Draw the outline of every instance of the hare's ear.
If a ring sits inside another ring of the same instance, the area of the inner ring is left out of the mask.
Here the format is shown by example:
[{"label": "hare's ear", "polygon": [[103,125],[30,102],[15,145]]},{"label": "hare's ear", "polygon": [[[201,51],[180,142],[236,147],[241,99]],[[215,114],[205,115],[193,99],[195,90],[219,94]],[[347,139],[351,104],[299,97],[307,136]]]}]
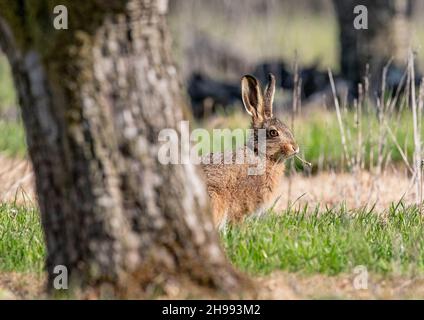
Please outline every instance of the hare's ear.
[{"label": "hare's ear", "polygon": [[270,73],[268,76],[268,84],[265,90],[264,99],[264,114],[266,118],[271,118],[272,116],[273,103],[274,99],[275,89],[275,79],[274,75]]},{"label": "hare's ear", "polygon": [[252,117],[254,121],[259,122],[263,121],[264,117],[263,100],[261,89],[258,81],[255,77],[248,75],[242,76],[241,84],[242,98],[244,106],[246,110]]}]

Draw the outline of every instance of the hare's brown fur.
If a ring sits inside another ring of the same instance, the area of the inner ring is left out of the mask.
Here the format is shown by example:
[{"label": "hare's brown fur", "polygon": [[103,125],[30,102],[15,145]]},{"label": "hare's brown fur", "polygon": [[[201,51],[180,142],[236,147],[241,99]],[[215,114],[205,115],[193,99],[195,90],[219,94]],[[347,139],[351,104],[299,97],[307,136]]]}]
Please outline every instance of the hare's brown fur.
[{"label": "hare's brown fur", "polygon": [[[237,222],[247,215],[261,210],[278,196],[278,189],[281,179],[284,174],[284,160],[296,154],[299,150],[289,129],[280,121],[272,115],[272,106],[275,87],[274,77],[270,74],[270,81],[263,94],[257,80],[251,76],[243,76],[242,81],[242,97],[245,108],[252,118],[252,129],[266,129],[266,151],[263,157],[259,156],[256,132],[252,146],[246,146],[234,152],[218,153],[207,155],[210,164],[203,164],[203,168],[206,178],[208,191],[211,201],[215,225],[222,225],[225,221]],[[236,152],[252,155],[255,160],[255,164],[250,163],[236,164]],[[254,175],[248,175],[249,168],[261,166],[262,165],[264,169],[262,174]],[[225,165],[224,160],[227,156],[234,161]]]}]

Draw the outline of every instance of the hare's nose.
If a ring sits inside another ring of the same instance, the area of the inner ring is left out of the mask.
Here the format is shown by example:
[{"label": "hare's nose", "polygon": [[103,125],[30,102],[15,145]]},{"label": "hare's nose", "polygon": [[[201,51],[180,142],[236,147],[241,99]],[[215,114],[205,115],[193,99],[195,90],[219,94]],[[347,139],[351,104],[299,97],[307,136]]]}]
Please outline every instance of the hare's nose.
[{"label": "hare's nose", "polygon": [[292,150],[291,151],[295,154],[299,153],[299,146],[292,144],[291,147]]}]

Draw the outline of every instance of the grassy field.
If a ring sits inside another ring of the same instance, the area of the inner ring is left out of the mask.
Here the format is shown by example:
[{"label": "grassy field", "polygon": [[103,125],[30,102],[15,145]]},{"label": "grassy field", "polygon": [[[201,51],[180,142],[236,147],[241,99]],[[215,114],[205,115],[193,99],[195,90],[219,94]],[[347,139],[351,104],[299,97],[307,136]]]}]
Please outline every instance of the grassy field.
[{"label": "grassy field", "polygon": [[5,108],[16,105],[16,101],[15,92],[13,86],[13,82],[10,73],[10,69],[5,57],[0,54],[0,111]]},{"label": "grassy field", "polygon": [[[321,111],[311,112],[304,116],[295,118],[294,127],[294,135],[300,146],[301,152],[305,159],[312,163],[314,170],[346,169],[347,163],[336,114],[332,112],[325,112]],[[364,114],[360,120],[362,128],[359,128],[353,111],[346,111],[343,115],[342,119],[347,142],[347,152],[348,158],[353,157],[360,151],[364,167],[368,169],[377,164],[379,132],[382,126],[374,113]],[[386,130],[384,137],[384,146],[383,151],[384,159],[393,164],[404,163],[398,145],[410,162],[413,154],[413,134],[412,115],[410,111],[406,111],[386,121],[397,140],[393,140]],[[199,127],[205,127],[212,134],[214,129],[222,129],[227,128],[231,130],[239,128],[247,129],[250,125],[249,118],[240,112],[236,112],[215,122],[208,121],[198,124]],[[214,152],[236,148],[245,142],[241,131],[234,131],[234,139],[211,139],[209,146],[208,141],[200,137],[197,141],[201,142],[206,152],[210,150]],[[290,117],[283,119],[290,126]],[[361,130],[361,143],[358,142],[358,134]],[[424,128],[421,134],[424,135]]]},{"label": "grassy field", "polygon": [[13,204],[0,204],[0,272],[41,272],[43,267],[43,261],[45,253],[44,241],[38,212],[35,208],[18,206]]},{"label": "grassy field", "polygon": [[0,120],[0,153],[7,156],[12,157],[23,157],[26,153],[26,149],[25,134],[23,126],[21,122],[9,121],[4,121]]},{"label": "grassy field", "polygon": [[318,273],[329,275],[350,272],[358,265],[365,265],[370,272],[381,274],[409,274],[422,273],[424,269],[424,218],[416,207],[406,207],[399,204],[391,207],[387,214],[382,215],[372,209],[366,209],[348,212],[343,207],[339,208],[289,210],[276,215],[272,214],[262,219],[248,221],[239,227],[232,228],[223,233],[223,242],[231,261],[241,269],[254,274],[267,274],[275,270],[284,270],[292,272],[301,272],[309,274]]},{"label": "grassy field", "polygon": [[[416,207],[405,207],[400,203],[392,206],[387,213],[375,212],[372,208],[348,212],[345,208],[288,210],[278,214],[272,213],[261,219],[250,219],[240,226],[229,228],[221,234],[223,245],[232,263],[242,270],[254,275],[264,275],[276,270],[282,270],[307,274],[318,273],[328,275],[335,275],[352,271],[358,265],[365,265],[370,272],[383,275],[392,274],[407,275],[424,273],[424,216],[420,214]],[[0,272],[19,271],[41,273],[45,252],[38,212],[34,209],[4,204],[0,208]]]},{"label": "grassy field", "polygon": [[[316,112],[304,117],[296,118],[295,123],[295,137],[300,146],[303,155],[313,166],[317,170],[339,169],[347,166],[336,115],[329,112]],[[23,157],[26,152],[25,136],[23,127],[20,122],[0,120],[0,153],[9,156]],[[376,165],[379,124],[377,117],[373,114],[363,116],[361,121],[363,128],[361,150],[366,167],[370,168],[370,164]],[[411,112],[403,112],[398,119],[393,119],[389,122],[397,141],[403,152],[411,160],[413,152],[413,129]],[[214,123],[201,123],[196,125],[206,127],[208,131],[212,133],[214,128],[221,129],[227,128],[233,130],[239,128],[247,129],[249,125],[249,118],[237,112]],[[357,138],[358,130],[353,112],[348,112],[343,117],[345,130],[347,134],[348,143],[347,147],[349,155],[356,155],[358,148]],[[386,134],[385,140],[385,156],[390,158],[391,163],[402,163],[403,161],[400,151],[390,136]],[[210,150],[215,151],[224,150],[239,146],[236,142],[238,134],[233,138],[221,145],[221,140],[213,139],[208,146],[206,141],[199,138],[198,141],[204,141],[204,147],[206,151]],[[289,124],[291,120],[285,122]],[[424,126],[422,132],[424,136]],[[244,142],[243,138],[239,141]]]},{"label": "grassy field", "polygon": [[0,138],[0,153],[9,156],[17,156],[21,157],[25,155],[26,151],[25,137],[23,127],[21,123],[17,121],[6,121],[1,116],[7,109],[16,108],[16,98],[10,73],[10,69],[6,61],[6,58],[0,54]]}]

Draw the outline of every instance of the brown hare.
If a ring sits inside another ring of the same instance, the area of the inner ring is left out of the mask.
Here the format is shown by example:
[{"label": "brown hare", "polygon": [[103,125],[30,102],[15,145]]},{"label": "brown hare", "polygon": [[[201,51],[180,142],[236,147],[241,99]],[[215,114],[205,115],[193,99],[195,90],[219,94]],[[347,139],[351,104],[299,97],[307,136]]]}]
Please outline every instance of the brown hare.
[{"label": "brown hare", "polygon": [[[202,167],[206,177],[207,189],[211,201],[214,223],[221,228],[227,221],[231,223],[238,222],[248,215],[261,212],[268,205],[277,198],[279,185],[284,172],[284,160],[298,154],[299,148],[287,126],[273,116],[273,102],[275,90],[275,77],[270,73],[268,85],[263,92],[257,79],[250,75],[244,76],[241,80],[242,101],[247,112],[252,118],[251,127],[253,131],[253,142],[246,145],[241,149],[229,153],[214,153],[205,156],[206,162],[202,161]],[[246,155],[252,155],[256,162],[263,164],[263,174],[249,174],[249,168],[252,168],[252,162],[239,164],[233,160],[229,165],[223,162],[228,156],[234,160],[239,151]],[[261,130],[266,142],[265,148],[258,147],[258,135]]]}]

